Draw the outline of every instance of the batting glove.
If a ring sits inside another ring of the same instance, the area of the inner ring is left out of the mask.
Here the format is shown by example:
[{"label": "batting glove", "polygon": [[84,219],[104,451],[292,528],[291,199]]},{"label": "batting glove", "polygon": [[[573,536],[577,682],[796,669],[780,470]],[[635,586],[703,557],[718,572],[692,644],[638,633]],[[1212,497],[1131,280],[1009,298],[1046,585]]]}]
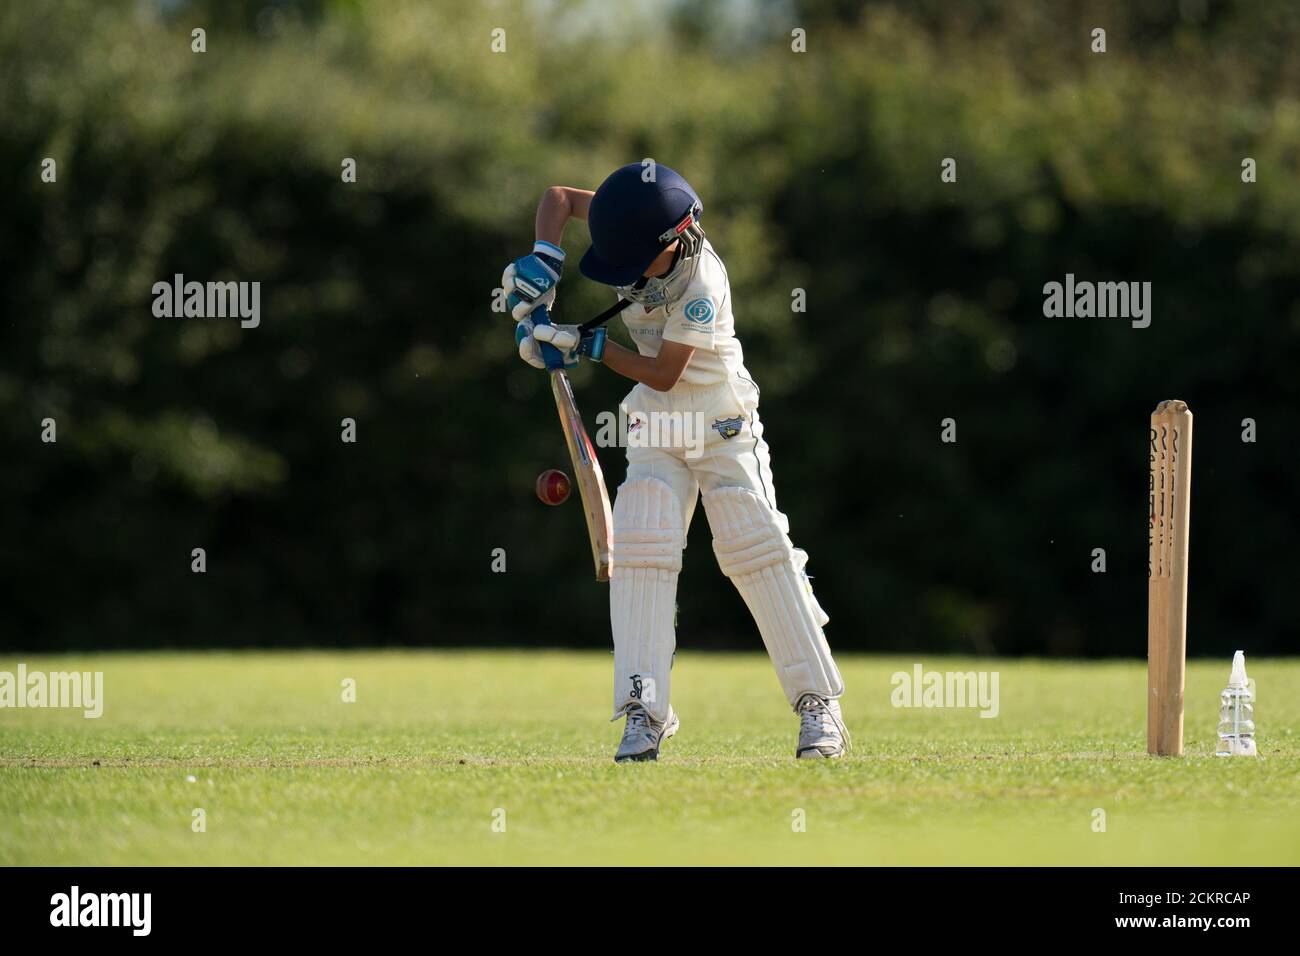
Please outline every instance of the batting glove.
[{"label": "batting glove", "polygon": [[577,325],[534,324],[530,318],[518,323],[515,335],[520,357],[529,364],[538,368],[546,368],[538,342],[550,343],[562,353],[565,368],[573,368],[583,356],[594,362],[602,362],[608,332],[602,327],[583,334]]},{"label": "batting glove", "polygon": [[506,293],[512,317],[517,321],[523,321],[538,306],[553,307],[557,285],[562,274],[565,257],[564,250],[550,243],[538,239],[531,255],[517,259],[509,265],[503,273],[502,286]]},{"label": "batting glove", "polygon": [[540,342],[547,342],[563,352],[566,368],[577,364],[579,357],[584,356],[595,362],[602,362],[607,336],[606,329],[602,327],[584,333],[578,325],[537,325],[533,331],[533,338]]}]

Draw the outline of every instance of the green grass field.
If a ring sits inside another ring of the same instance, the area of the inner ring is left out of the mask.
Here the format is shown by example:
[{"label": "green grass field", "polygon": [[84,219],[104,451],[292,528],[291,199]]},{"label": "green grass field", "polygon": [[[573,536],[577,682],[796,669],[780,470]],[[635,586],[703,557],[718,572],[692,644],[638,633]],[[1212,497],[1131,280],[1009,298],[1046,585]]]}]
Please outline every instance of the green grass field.
[{"label": "green grass field", "polygon": [[[765,657],[682,653],[674,669],[674,702],[683,724],[657,764],[615,766],[610,759],[622,725],[607,723],[611,658],[598,652],[115,654],[22,658],[29,670],[104,670],[106,713],[96,721],[68,711],[0,709],[0,864],[183,865],[264,864],[1298,864],[1300,856],[1300,660],[1250,660],[1259,688],[1259,759],[1213,757],[1217,699],[1229,661],[1192,662],[1187,681],[1187,758],[1163,759],[1145,756],[1144,664],[921,659],[928,670],[999,670],[1002,713],[986,720],[972,710],[894,709],[889,675],[912,669],[913,659],[846,657],[841,662],[849,690],[843,705],[856,747],[841,763],[797,762],[791,757],[797,728]],[[357,680],[357,703],[340,701],[343,679]],[[206,811],[206,833],[190,828],[195,807]],[[1097,808],[1106,811],[1105,833],[1092,829]],[[492,829],[496,809],[505,810],[505,833]],[[796,833],[791,823],[801,809],[807,830]],[[0,670],[15,671],[18,659],[2,658]]]}]

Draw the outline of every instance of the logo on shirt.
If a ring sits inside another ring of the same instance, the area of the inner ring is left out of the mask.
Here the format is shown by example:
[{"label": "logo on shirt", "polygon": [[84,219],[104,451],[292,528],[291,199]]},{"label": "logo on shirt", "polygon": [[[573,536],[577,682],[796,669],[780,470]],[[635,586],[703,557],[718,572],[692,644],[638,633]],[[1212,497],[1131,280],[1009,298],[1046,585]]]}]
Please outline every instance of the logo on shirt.
[{"label": "logo on shirt", "polygon": [[684,315],[688,323],[695,327],[703,329],[712,326],[715,312],[713,302],[708,298],[698,298],[688,303],[684,309]]},{"label": "logo on shirt", "polygon": [[743,417],[735,417],[715,420],[712,427],[719,433],[724,440],[730,439],[739,435],[745,420]]}]

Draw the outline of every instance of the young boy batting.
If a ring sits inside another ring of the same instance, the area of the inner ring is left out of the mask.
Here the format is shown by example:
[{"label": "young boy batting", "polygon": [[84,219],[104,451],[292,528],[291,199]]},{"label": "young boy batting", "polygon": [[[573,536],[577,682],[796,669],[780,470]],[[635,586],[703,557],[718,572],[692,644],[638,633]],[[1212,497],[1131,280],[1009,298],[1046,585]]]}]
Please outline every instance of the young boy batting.
[{"label": "young boy batting", "polygon": [[[685,538],[698,498],[703,503],[720,569],[733,581],[751,612],[789,702],[800,718],[798,758],[837,758],[849,742],[838,702],[844,687],[822,629],[828,619],[813,594],[805,568],[807,555],[791,543],[787,517],[778,510],[768,450],[758,412],[759,390],[746,368],[736,335],[727,273],[700,226],[702,202],[684,178],[665,166],[631,163],[613,172],[595,192],[556,185],[545,191],[537,211],[534,253],[510,264],[502,280],[512,309],[521,359],[543,369],[538,341],[551,343],[574,365],[582,355],[638,382],[624,400],[630,422],[700,420],[711,424],[702,449],[688,450],[682,442],[627,442],[628,471],[614,502],[610,611],[614,648],[614,718],[627,717],[615,761],[655,760],[663,743],[680,725],[670,703],[670,674],[675,648],[675,598]],[[583,332],[573,325],[534,325],[529,316],[538,305],[552,306],[566,256],[559,244],[568,219],[587,220],[593,244],[578,266],[584,276],[612,287],[630,305],[621,313],[637,351],[607,341],[604,328]]]}]

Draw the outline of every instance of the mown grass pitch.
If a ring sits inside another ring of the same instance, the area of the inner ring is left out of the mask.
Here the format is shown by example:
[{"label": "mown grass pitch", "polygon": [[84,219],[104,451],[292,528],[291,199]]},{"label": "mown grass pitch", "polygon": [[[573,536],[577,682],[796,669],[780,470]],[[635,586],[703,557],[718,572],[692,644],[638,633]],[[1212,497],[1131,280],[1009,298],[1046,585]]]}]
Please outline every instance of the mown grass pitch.
[{"label": "mown grass pitch", "polygon": [[[928,670],[996,669],[1000,674],[1001,714],[986,720],[973,711],[897,709],[890,704],[891,674],[912,669],[914,659],[848,656],[840,662],[850,691],[843,704],[856,747],[838,764],[794,761],[796,725],[764,656],[681,653],[674,671],[674,702],[683,724],[657,764],[615,766],[610,759],[622,724],[608,724],[611,661],[607,653],[507,652],[175,653],[21,658],[30,670],[103,670],[107,702],[102,719],[48,710],[0,710],[0,864],[1157,864],[1296,865],[1300,858],[1300,660],[1250,660],[1259,688],[1260,759],[1213,757],[1218,692],[1228,676],[1228,661],[1192,662],[1187,675],[1186,759],[1145,756],[1144,664],[920,658]],[[357,703],[341,702],[341,682],[357,681]],[[195,807],[206,813],[206,833],[190,828]],[[15,671],[19,658],[0,657],[0,670]],[[1094,832],[1097,809],[1105,812],[1105,832]]]}]

